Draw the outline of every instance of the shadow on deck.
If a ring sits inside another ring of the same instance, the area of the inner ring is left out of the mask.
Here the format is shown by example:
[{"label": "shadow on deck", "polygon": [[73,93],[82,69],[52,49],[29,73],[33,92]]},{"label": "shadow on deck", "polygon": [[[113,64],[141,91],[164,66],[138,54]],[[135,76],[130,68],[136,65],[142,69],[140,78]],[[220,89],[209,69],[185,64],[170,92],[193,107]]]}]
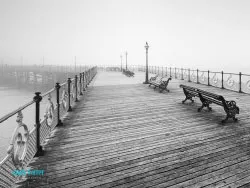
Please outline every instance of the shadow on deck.
[{"label": "shadow on deck", "polygon": [[250,187],[250,161],[250,129],[249,125],[250,119],[249,113],[250,109],[250,96],[216,88],[184,82],[187,84],[194,85],[208,91],[212,91],[223,95],[226,100],[235,100],[240,108],[239,122],[235,123],[231,121],[223,125],[219,122],[225,118],[225,112],[221,106],[212,105],[213,112],[204,111],[198,113],[197,109],[201,104],[198,98],[194,103],[181,104],[181,101],[185,98],[182,90],[179,86],[182,81],[172,80],[169,85],[170,92],[161,93],[143,84],[144,73],[134,78],[128,78],[120,73],[98,73],[94,85],[90,86],[83,99],[74,107],[73,111],[64,120],[64,127],[57,127],[44,146],[46,155],[33,160],[29,166],[33,169],[45,169],[45,176],[40,179],[25,181],[22,186],[39,187],[129,187],[165,187],[241,187]]}]

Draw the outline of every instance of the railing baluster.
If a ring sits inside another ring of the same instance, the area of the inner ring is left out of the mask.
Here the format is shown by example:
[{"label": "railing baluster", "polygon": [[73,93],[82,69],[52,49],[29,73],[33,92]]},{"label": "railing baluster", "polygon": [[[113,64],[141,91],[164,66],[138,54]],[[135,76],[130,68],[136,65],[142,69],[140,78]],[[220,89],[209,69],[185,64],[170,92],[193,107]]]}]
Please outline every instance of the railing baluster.
[{"label": "railing baluster", "polygon": [[42,99],[42,96],[40,96],[41,93],[40,92],[36,92],[35,95],[35,97],[33,98],[36,104],[35,110],[35,114],[36,128],[36,139],[37,151],[35,155],[35,157],[42,156],[44,153],[42,146],[40,144],[40,125],[41,127],[40,120],[40,103]]},{"label": "railing baluster", "polygon": [[172,77],[171,72],[171,66],[170,69],[170,77]]},{"label": "railing baluster", "polygon": [[182,75],[181,80],[184,80],[183,73],[183,68],[181,68]]}]

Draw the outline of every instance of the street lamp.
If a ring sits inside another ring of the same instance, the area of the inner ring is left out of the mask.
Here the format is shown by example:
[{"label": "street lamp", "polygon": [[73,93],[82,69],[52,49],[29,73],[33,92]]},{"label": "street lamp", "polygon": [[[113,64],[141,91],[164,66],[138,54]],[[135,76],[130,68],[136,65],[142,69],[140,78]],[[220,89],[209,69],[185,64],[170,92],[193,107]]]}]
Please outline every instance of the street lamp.
[{"label": "street lamp", "polygon": [[126,58],[126,71],[127,69],[127,55],[128,55],[127,51],[125,52]]},{"label": "street lamp", "polygon": [[146,43],[145,47],[146,51],[146,77],[145,82],[142,83],[144,84],[148,84],[149,83],[148,80],[148,50],[149,46],[147,42]]},{"label": "street lamp", "polygon": [[121,61],[121,73],[122,71],[122,55],[120,55]]}]

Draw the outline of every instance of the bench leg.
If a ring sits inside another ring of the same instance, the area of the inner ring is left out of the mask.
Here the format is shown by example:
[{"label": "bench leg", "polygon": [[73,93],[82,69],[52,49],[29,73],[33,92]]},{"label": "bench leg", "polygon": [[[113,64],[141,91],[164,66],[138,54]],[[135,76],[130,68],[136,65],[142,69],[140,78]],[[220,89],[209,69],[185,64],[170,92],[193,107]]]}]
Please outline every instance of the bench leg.
[{"label": "bench leg", "polygon": [[232,118],[234,122],[237,122],[238,121],[238,117],[237,119],[234,115],[234,117],[230,117],[228,114],[224,120],[222,120],[222,123],[224,123],[230,118]]},{"label": "bench leg", "polygon": [[204,107],[208,107],[206,108],[210,111],[212,111],[212,108],[208,105],[212,104],[208,101],[203,99],[202,101],[201,99],[202,105],[199,109],[198,107],[198,112],[200,112]]},{"label": "bench leg", "polygon": [[166,86],[163,90],[166,90],[168,93],[169,91]]},{"label": "bench leg", "polygon": [[204,107],[208,107],[206,108],[210,111],[212,111],[212,110],[211,106],[210,108],[208,104],[207,106],[203,104],[202,105],[199,109],[198,107],[198,112],[200,112]]},{"label": "bench leg", "polygon": [[234,122],[237,122],[238,120],[238,118],[234,117],[233,118]]},{"label": "bench leg", "polygon": [[193,101],[192,97],[186,97],[182,102],[183,104],[188,100],[192,101],[192,103],[194,103],[194,99]]},{"label": "bench leg", "polygon": [[228,114],[225,119],[220,122],[225,123],[229,118]]},{"label": "bench leg", "polygon": [[203,103],[202,106],[200,108],[199,107],[197,111],[199,112],[205,107]]}]

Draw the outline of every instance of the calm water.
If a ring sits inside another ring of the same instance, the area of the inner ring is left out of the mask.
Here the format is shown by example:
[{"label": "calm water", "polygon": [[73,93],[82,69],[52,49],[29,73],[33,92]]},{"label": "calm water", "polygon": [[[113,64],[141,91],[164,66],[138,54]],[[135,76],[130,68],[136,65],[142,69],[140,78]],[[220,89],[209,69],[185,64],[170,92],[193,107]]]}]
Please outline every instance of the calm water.
[{"label": "calm water", "polygon": [[[0,87],[0,102],[1,106],[0,111],[0,117],[2,117],[23,105],[29,102],[33,99],[34,95],[32,92],[30,92],[22,90],[13,89]],[[16,121],[17,115],[15,115],[10,118],[4,122],[0,124],[0,161],[6,156],[7,152],[6,152],[10,142],[13,132],[17,125]],[[23,123],[27,125],[30,131],[34,126],[35,120],[35,106],[34,104],[22,111],[24,117],[23,119]],[[45,106],[46,104],[44,101],[41,105],[41,117],[45,110]]]}]

